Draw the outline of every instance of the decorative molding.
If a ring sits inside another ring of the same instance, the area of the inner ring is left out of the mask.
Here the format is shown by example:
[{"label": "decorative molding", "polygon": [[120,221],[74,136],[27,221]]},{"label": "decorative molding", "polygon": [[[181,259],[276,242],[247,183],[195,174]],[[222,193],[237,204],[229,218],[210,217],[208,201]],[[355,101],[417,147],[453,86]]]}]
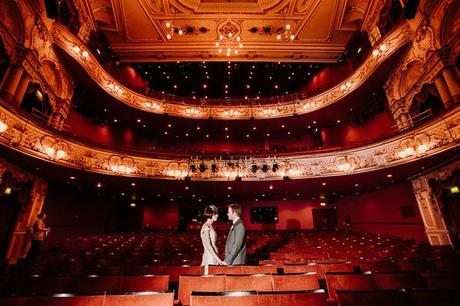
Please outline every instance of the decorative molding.
[{"label": "decorative molding", "polygon": [[[460,106],[457,106],[441,117],[434,119],[429,123],[380,142],[352,149],[326,153],[291,156],[278,155],[271,158],[235,158],[231,160],[219,159],[191,159],[187,157],[174,159],[156,158],[137,155],[122,154],[70,139],[26,120],[7,108],[0,107],[0,118],[8,127],[0,135],[0,141],[2,145],[30,156],[64,166],[103,174],[168,179],[182,178],[188,175],[194,180],[227,180],[238,176],[248,180],[279,180],[286,176],[295,179],[323,176],[338,176],[379,170],[415,161],[460,146]],[[278,171],[263,171],[262,165],[278,164]],[[204,165],[205,171],[191,172],[190,164]],[[259,165],[255,172],[252,165]],[[217,171],[211,171],[215,163]]]},{"label": "decorative molding", "polygon": [[178,97],[178,102],[145,96],[131,90],[119,83],[109,75],[79,39],[72,34],[62,25],[55,23],[53,29],[53,34],[55,43],[78,62],[95,82],[110,95],[129,106],[148,112],[162,114],[166,113],[173,116],[202,119],[211,117],[218,120],[229,120],[277,118],[305,114],[333,104],[351,93],[364,83],[381,64],[410,40],[413,33],[407,24],[401,26],[386,37],[359,68],[353,74],[340,84],[320,94],[310,98],[299,98],[295,95],[291,98],[279,97],[278,103],[260,104],[260,100],[253,100],[245,101],[235,100],[238,104],[231,108],[239,115],[230,117],[225,115],[229,110],[229,106],[213,105],[207,100],[203,100],[207,107],[198,106],[195,100],[184,101],[183,97]]}]

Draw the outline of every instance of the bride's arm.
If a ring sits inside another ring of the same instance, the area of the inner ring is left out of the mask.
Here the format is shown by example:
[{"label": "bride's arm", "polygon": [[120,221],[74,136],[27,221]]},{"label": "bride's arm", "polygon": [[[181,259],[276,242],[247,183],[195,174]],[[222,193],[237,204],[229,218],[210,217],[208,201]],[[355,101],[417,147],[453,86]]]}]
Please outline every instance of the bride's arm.
[{"label": "bride's arm", "polygon": [[218,254],[217,255],[213,246],[212,246],[210,234],[210,229],[208,229],[204,231],[204,245],[206,249],[216,260],[219,264],[222,262],[219,257]]}]

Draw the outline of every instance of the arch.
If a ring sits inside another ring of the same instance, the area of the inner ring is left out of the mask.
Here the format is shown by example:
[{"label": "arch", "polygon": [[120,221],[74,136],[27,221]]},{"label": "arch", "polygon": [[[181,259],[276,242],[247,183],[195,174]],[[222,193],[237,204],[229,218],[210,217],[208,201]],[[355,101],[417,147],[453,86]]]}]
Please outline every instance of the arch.
[{"label": "arch", "polygon": [[440,34],[440,45],[443,46],[447,45],[451,39],[453,39],[460,30],[460,1],[453,1],[453,3],[449,5],[441,23]]},{"label": "arch", "polygon": [[43,77],[46,81],[47,85],[51,88],[55,96],[60,96],[62,91],[62,80],[59,71],[58,67],[59,67],[54,61],[48,58],[47,58],[41,61],[40,69],[40,72]]},{"label": "arch", "polygon": [[423,64],[421,61],[417,60],[413,60],[406,65],[405,64],[405,68],[400,80],[400,83],[398,87],[399,89],[399,96],[402,97],[406,95],[414,85],[417,81],[424,73],[424,69]]},{"label": "arch", "polygon": [[7,35],[18,44],[24,44],[25,38],[25,23],[21,13],[21,10],[15,2],[11,0],[7,0],[5,1],[0,1],[0,32],[3,36]]}]

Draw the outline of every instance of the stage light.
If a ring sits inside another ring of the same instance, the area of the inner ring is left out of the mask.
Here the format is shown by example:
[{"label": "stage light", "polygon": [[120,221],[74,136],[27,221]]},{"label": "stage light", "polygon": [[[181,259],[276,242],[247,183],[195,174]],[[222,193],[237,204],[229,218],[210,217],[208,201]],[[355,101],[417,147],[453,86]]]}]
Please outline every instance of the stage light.
[{"label": "stage light", "polygon": [[460,192],[459,189],[459,187],[458,186],[454,186],[450,188],[450,189],[451,194],[456,194]]}]

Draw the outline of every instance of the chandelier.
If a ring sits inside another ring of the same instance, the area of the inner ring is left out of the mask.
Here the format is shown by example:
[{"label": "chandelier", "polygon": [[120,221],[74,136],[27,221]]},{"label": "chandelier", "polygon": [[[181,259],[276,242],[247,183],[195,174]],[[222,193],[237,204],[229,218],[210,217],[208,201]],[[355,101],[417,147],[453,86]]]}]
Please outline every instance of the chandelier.
[{"label": "chandelier", "polygon": [[165,23],[166,33],[165,31],[166,37],[169,41],[170,40],[172,39],[174,35],[178,34],[179,35],[183,35],[183,30],[179,27],[175,26],[172,21],[166,21]]},{"label": "chandelier", "polygon": [[236,23],[229,19],[226,23],[221,25],[218,31],[219,35],[217,40],[215,43],[218,53],[226,53],[227,57],[234,55],[238,55],[240,51],[243,47],[243,44],[240,36],[238,35],[239,31]]},{"label": "chandelier", "polygon": [[295,35],[291,30],[291,26],[288,22],[287,24],[284,17],[284,13],[282,13],[283,19],[283,27],[282,27],[277,30],[277,34],[276,36],[277,40],[287,40],[292,41],[295,39]]}]

